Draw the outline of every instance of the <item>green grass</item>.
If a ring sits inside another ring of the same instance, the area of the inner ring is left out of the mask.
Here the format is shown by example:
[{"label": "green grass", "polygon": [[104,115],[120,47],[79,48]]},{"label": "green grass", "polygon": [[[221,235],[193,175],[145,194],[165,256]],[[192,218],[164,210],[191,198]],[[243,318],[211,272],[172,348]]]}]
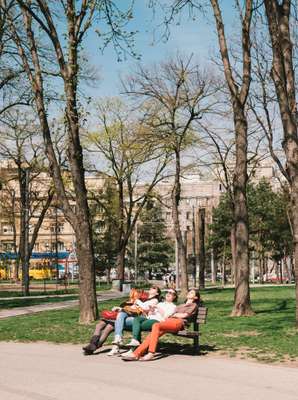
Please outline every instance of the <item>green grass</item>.
[{"label": "green grass", "polygon": [[[254,317],[247,317],[233,318],[229,316],[232,307],[233,295],[233,289],[209,289],[201,292],[205,304],[208,308],[207,324],[201,328],[202,335],[200,340],[202,352],[216,352],[228,354],[232,356],[249,357],[265,362],[273,362],[298,359],[298,332],[295,328],[295,295],[293,287],[265,287],[251,289],[251,295],[253,308],[256,313]],[[41,340],[59,343],[84,343],[89,339],[95,323],[85,326],[78,324],[78,307],[65,310],[44,312],[34,315],[11,318],[0,321],[0,340],[40,341]],[[168,342],[180,344],[188,343],[190,345],[191,341],[168,335],[160,339],[164,343]],[[99,303],[100,309],[108,309],[120,302],[116,300]]]},{"label": "green grass", "polygon": [[[72,289],[64,290],[65,289],[59,290],[47,290],[46,292],[42,291],[31,291],[30,296],[45,296],[54,295],[73,294],[78,294],[78,289],[70,288]],[[0,300],[1,302],[1,298],[18,297],[22,297],[24,296],[22,292],[18,291],[10,291],[0,290]]]},{"label": "green grass", "polygon": [[62,302],[70,300],[76,299],[79,297],[76,295],[71,295],[73,296],[68,296],[63,298],[59,297],[42,298],[38,299],[31,298],[22,299],[0,300],[0,310],[3,309],[19,308],[20,307],[32,306],[47,303],[53,303]]},{"label": "green grass", "polygon": [[208,307],[208,322],[202,329],[203,334],[201,340],[201,344],[207,346],[212,346],[219,351],[233,355],[237,354],[244,357],[248,356],[263,361],[272,362],[298,358],[298,330],[295,329],[295,297],[294,287],[271,287],[255,288],[251,289],[251,301],[256,316],[235,318],[229,316],[232,307],[233,289],[227,289],[223,290],[217,289],[211,289],[202,293],[204,301]]},{"label": "green grass", "polygon": [[[30,295],[33,296],[46,296],[53,295],[72,294],[76,294],[80,293],[78,287],[74,288],[70,286],[66,289],[64,287],[57,290],[49,289],[48,288],[45,292],[43,289],[43,284],[39,282],[37,285],[35,281],[33,286],[40,286],[40,290],[31,290]],[[0,301],[4,296],[5,298],[12,297],[22,297],[23,295],[22,291],[10,290],[1,290],[1,283],[0,286]],[[96,288],[97,292],[102,291],[108,290],[112,289],[110,284],[101,283],[100,285],[97,284]]]}]

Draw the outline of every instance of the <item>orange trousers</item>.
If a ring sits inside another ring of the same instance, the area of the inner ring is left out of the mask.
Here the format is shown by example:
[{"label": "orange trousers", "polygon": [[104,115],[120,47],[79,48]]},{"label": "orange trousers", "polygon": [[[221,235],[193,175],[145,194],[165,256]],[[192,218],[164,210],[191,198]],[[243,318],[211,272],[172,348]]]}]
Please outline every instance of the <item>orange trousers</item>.
[{"label": "orange trousers", "polygon": [[167,333],[175,333],[182,329],[183,329],[184,324],[183,320],[176,318],[169,318],[164,321],[156,323],[152,326],[151,332],[136,350],[133,352],[135,356],[139,357],[143,355],[147,350],[152,353],[155,353],[156,349],[158,343],[159,337]]}]

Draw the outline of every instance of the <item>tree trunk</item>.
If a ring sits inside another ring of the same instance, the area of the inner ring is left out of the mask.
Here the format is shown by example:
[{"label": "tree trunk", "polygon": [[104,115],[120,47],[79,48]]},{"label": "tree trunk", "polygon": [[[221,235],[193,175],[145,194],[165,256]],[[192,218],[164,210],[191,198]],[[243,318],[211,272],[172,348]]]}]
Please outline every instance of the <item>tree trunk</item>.
[{"label": "tree trunk", "polygon": [[236,163],[234,175],[234,202],[235,238],[235,262],[236,266],[235,277],[235,286],[234,305],[231,316],[245,316],[253,314],[250,302],[249,279],[249,255],[248,246],[249,242],[248,219],[247,201],[246,196],[247,172],[247,122],[243,106],[241,108],[236,100],[233,104],[234,114],[234,123],[236,135]]},{"label": "tree trunk", "polygon": [[91,239],[89,219],[84,220],[82,214],[78,219],[80,232],[76,232],[77,245],[76,250],[79,266],[79,285],[80,289],[79,294],[80,314],[79,323],[84,323],[93,321],[97,318],[98,314],[97,308],[96,289],[95,270],[93,252],[93,244]]},{"label": "tree trunk", "polygon": [[259,253],[259,283],[262,284],[264,283],[264,272],[263,261],[263,257],[262,253]]},{"label": "tree trunk", "polygon": [[180,282],[181,296],[185,297],[188,290],[188,283],[187,260],[186,247],[184,245],[180,226],[179,213],[179,207],[181,192],[180,175],[181,171],[180,162],[180,151],[176,149],[175,154],[175,178],[174,185],[172,191],[172,215],[174,226],[175,235],[177,243],[178,255],[180,270]]},{"label": "tree trunk", "polygon": [[124,273],[125,269],[125,259],[126,245],[122,245],[122,246],[119,250],[116,261],[116,265],[118,273],[118,278],[120,281],[120,290],[122,290],[122,285],[124,281],[125,277]]},{"label": "tree trunk", "polygon": [[205,287],[205,270],[206,266],[205,247],[205,210],[206,209],[203,208],[199,209],[199,289],[204,289]]},{"label": "tree trunk", "polygon": [[211,274],[212,284],[215,284],[216,286],[217,280],[217,262],[214,258],[214,251],[215,250],[211,249]]},{"label": "tree trunk", "polygon": [[[292,203],[292,213],[293,217],[292,218],[293,222],[294,248],[294,256],[293,260],[295,277],[295,282],[296,304],[296,326],[298,329],[298,172],[297,175],[293,180],[292,197],[291,195]],[[297,158],[298,156],[298,148],[297,150]]]},{"label": "tree trunk", "polygon": [[19,255],[22,271],[22,287],[23,293],[26,297],[30,294],[29,285],[30,285],[29,272],[29,169],[23,169],[18,165],[18,172],[20,195],[20,234],[19,251]]},{"label": "tree trunk", "polygon": [[236,247],[235,228],[235,224],[233,224],[231,230],[230,236],[231,250],[232,259],[231,272],[231,280],[233,284],[235,284],[235,280],[236,262]]}]

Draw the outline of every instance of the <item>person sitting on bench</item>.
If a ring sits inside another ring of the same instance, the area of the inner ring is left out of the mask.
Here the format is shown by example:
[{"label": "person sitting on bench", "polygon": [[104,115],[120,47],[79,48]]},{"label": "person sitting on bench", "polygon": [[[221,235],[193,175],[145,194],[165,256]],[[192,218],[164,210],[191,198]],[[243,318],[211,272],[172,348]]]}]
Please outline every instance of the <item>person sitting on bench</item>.
[{"label": "person sitting on bench", "polygon": [[[156,348],[158,343],[159,337],[167,333],[176,333],[183,329],[187,323],[189,319],[193,318],[198,312],[198,305],[200,300],[200,296],[198,290],[192,289],[188,291],[186,302],[176,307],[175,313],[164,321],[157,323],[155,323],[152,327],[151,333],[149,334],[141,345],[129,355],[121,357],[125,361],[149,361],[153,359],[155,355]],[[147,351],[149,352],[146,355],[142,357],[146,352]]]},{"label": "person sitting on bench", "polygon": [[[170,316],[176,311],[176,306],[174,303],[177,299],[178,296],[176,291],[173,289],[169,289],[166,293],[164,301],[159,303],[155,306],[151,306],[148,312],[144,313],[140,316],[135,317],[132,324],[132,329],[133,337],[127,345],[131,347],[136,347],[140,345],[142,331],[151,331],[152,327],[156,322],[160,322],[166,320]],[[128,352],[129,355],[132,352]]]},{"label": "person sitting on bench", "polygon": [[[117,335],[122,335],[123,330],[124,326],[131,327],[134,317],[129,317],[127,313],[120,311],[122,308],[120,307],[115,307],[111,310],[115,311],[119,311],[115,323],[104,320],[106,319],[101,319],[97,324],[95,328],[94,332],[90,340],[89,344],[83,347],[84,355],[91,355],[99,348],[103,345],[111,333],[115,330],[117,341],[119,343]],[[142,302],[141,300],[136,300],[135,304],[146,311],[149,310],[149,307],[158,304],[159,299],[161,291],[159,287],[153,284],[149,290],[147,301]],[[108,354],[113,355],[117,354],[119,351],[118,345],[114,345],[112,349]]]}]

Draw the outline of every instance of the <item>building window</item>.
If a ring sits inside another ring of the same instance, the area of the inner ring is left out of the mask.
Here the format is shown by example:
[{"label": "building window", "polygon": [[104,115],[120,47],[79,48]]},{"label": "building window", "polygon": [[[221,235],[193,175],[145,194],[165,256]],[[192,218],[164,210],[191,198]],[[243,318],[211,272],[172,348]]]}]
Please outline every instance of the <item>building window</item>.
[{"label": "building window", "polygon": [[2,243],[2,248],[4,252],[13,252],[14,250],[14,246],[13,242],[6,242]]},{"label": "building window", "polygon": [[58,246],[58,251],[65,251],[65,246],[64,242],[60,242],[59,240],[58,244],[57,248]]},{"label": "building window", "polygon": [[2,228],[2,233],[5,234],[13,234],[13,227],[10,225],[3,225]]},{"label": "building window", "polygon": [[[59,233],[63,233],[64,229],[64,224],[60,223],[57,225],[52,225],[51,228],[50,227],[52,233]],[[57,232],[56,231],[57,229]]]}]

